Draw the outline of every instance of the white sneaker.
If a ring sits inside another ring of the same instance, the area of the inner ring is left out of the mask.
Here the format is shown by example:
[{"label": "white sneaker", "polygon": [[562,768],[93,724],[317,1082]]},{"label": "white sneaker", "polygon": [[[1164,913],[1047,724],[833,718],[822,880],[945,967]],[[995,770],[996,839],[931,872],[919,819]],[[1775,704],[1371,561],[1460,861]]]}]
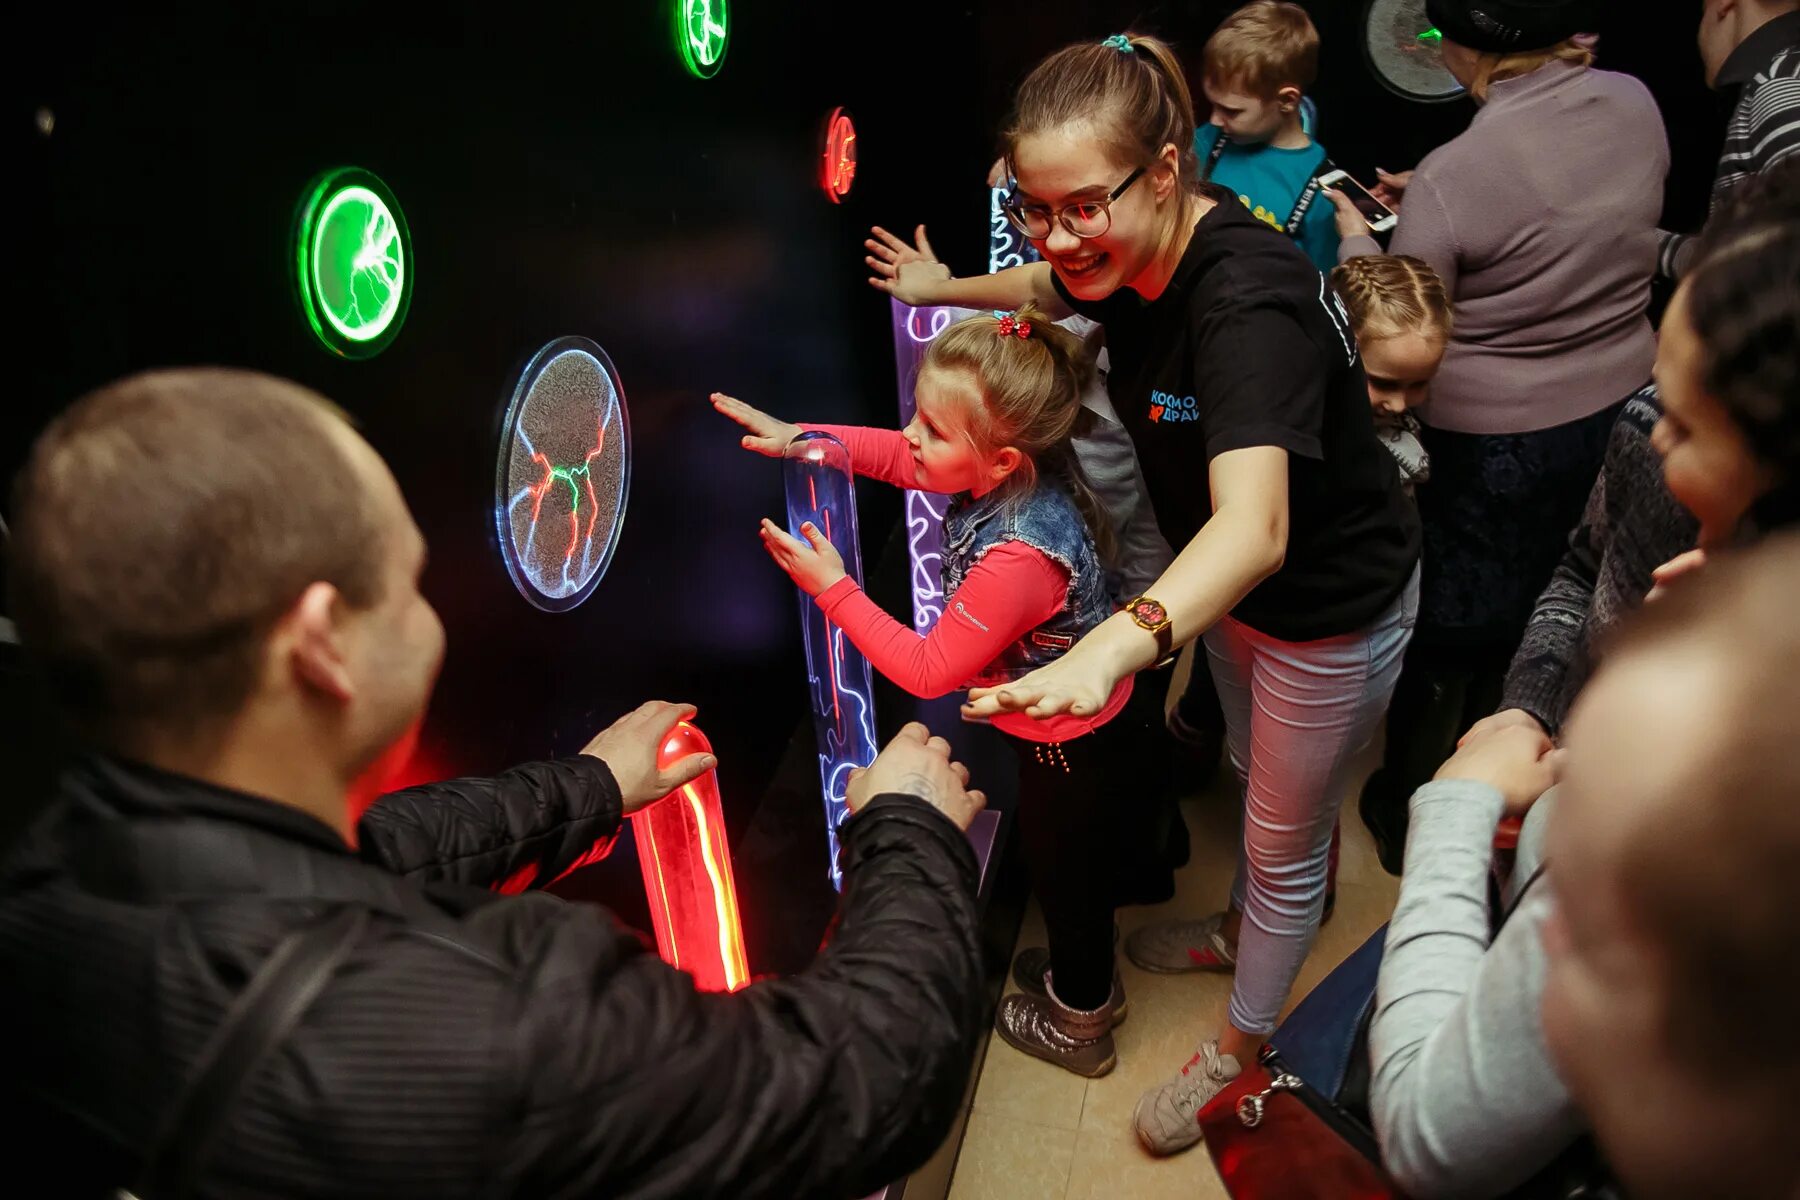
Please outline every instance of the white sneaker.
[{"label": "white sneaker", "polygon": [[1189,1147],[1201,1140],[1202,1134],[1197,1118],[1200,1109],[1241,1073],[1242,1068],[1235,1056],[1219,1053],[1217,1038],[1202,1043],[1188,1063],[1171,1082],[1143,1093],[1134,1112],[1134,1128],[1149,1153],[1161,1156],[1171,1155]]}]

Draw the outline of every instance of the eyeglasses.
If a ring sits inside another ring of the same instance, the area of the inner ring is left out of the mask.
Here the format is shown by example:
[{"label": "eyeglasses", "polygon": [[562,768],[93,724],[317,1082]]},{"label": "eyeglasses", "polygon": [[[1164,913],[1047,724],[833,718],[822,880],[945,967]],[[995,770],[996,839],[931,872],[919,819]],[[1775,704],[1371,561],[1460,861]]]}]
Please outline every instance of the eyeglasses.
[{"label": "eyeglasses", "polygon": [[1050,235],[1054,222],[1059,221],[1072,234],[1083,239],[1099,237],[1108,231],[1111,223],[1110,204],[1120,198],[1146,171],[1140,166],[1103,199],[1078,202],[1055,210],[1039,205],[1024,205],[1010,199],[1001,206],[1010,223],[1028,238],[1043,239]]}]

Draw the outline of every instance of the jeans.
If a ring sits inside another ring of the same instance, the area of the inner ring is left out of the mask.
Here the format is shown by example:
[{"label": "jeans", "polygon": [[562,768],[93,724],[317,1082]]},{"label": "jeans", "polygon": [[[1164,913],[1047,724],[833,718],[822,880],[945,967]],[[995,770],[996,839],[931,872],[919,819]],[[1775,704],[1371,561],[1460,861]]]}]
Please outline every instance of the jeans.
[{"label": "jeans", "polygon": [[1225,717],[1229,752],[1244,794],[1244,820],[1231,901],[1244,914],[1228,1018],[1241,1031],[1262,1036],[1271,1032],[1321,921],[1332,832],[1350,761],[1372,738],[1388,706],[1418,614],[1419,582],[1416,570],[1398,599],[1369,627],[1355,633],[1303,643],[1283,642],[1227,617],[1205,634],[1205,646]]}]

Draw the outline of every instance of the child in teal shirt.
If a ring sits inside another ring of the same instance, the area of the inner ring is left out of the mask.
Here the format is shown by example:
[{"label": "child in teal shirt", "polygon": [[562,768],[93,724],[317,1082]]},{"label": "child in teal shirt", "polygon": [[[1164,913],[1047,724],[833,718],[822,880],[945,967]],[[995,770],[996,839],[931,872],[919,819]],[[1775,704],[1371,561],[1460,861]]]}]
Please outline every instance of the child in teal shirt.
[{"label": "child in teal shirt", "polygon": [[1290,234],[1323,273],[1336,267],[1339,240],[1333,205],[1321,195],[1316,178],[1331,169],[1324,148],[1311,139],[1302,120],[1303,93],[1315,80],[1320,46],[1317,30],[1300,5],[1274,0],[1256,0],[1233,13],[1209,39],[1203,52],[1203,89],[1212,106],[1211,124],[1199,127],[1194,138],[1202,176],[1234,192],[1257,218]]}]

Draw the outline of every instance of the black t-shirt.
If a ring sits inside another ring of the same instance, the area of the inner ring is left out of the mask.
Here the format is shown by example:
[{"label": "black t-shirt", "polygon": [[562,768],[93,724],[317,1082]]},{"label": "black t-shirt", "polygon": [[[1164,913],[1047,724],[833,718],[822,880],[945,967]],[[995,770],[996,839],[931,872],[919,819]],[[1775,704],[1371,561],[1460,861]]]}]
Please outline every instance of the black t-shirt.
[{"label": "black t-shirt", "polygon": [[1346,313],[1326,280],[1290,238],[1258,221],[1235,202],[1225,202],[1203,215],[1166,290],[1154,303],[1125,288],[1098,302],[1078,301],[1056,280],[1057,289],[1074,309],[1104,325],[1111,364],[1108,389],[1116,411],[1132,437],[1161,530],[1179,553],[1212,515],[1208,466],[1217,454],[1272,445],[1289,451],[1289,535],[1284,567],[1248,594],[1231,615],[1258,631],[1285,641],[1307,641],[1354,632],[1376,620],[1402,591],[1420,556],[1420,526],[1391,457],[1377,440],[1363,371]]}]

